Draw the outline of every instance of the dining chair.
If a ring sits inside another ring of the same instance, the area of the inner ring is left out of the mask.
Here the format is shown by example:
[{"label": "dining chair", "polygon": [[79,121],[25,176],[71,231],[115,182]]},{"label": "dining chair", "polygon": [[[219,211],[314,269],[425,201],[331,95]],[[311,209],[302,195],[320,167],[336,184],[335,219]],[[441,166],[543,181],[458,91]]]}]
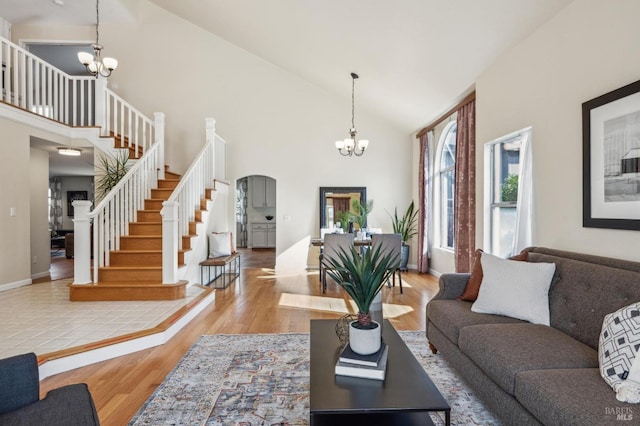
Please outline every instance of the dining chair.
[{"label": "dining chair", "polygon": [[349,233],[343,234],[325,234],[323,242],[323,248],[319,259],[322,290],[326,294],[327,283],[326,280],[326,272],[327,268],[332,269],[330,263],[326,261],[329,259],[339,260],[339,254],[343,251],[346,253],[351,253],[351,250],[354,245],[354,235]]},{"label": "dining chair", "polygon": [[400,266],[401,261],[402,239],[401,234],[397,233],[395,234],[372,234],[371,239],[371,249],[374,250],[379,247],[382,256],[389,255],[397,259],[393,267],[392,279],[393,287],[395,287],[395,276],[397,271],[399,278],[400,293],[403,293],[402,282],[402,272]]}]

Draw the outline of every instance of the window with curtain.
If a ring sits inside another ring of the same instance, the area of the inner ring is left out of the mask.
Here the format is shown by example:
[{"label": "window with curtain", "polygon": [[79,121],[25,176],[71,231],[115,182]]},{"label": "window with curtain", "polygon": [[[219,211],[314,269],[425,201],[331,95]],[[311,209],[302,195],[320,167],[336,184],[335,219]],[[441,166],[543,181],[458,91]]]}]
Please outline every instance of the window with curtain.
[{"label": "window with curtain", "polygon": [[[525,234],[530,235],[530,220],[524,221],[519,216],[523,207],[522,205],[523,197],[529,199],[530,189],[530,167],[525,167],[526,149],[531,132],[531,127],[492,141],[485,145],[485,235],[484,247],[486,251],[501,257],[507,257],[516,253],[523,247],[517,248],[516,243],[519,227],[526,227]],[[530,215],[530,204],[527,204],[525,214]]]},{"label": "window with curtain", "polygon": [[436,158],[436,165],[437,189],[438,193],[436,197],[438,205],[436,209],[436,217],[438,240],[440,247],[449,249],[453,249],[454,245],[454,210],[455,176],[456,142],[457,122],[451,121],[444,129],[438,143]]}]

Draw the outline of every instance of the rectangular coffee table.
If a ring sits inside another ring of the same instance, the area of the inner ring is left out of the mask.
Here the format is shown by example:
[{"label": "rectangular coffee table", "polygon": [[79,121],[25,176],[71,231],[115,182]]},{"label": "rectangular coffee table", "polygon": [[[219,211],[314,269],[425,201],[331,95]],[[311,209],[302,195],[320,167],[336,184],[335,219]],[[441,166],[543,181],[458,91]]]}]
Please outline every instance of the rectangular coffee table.
[{"label": "rectangular coffee table", "polygon": [[373,425],[433,425],[428,412],[433,411],[445,411],[446,426],[450,424],[450,407],[432,381],[388,320],[383,321],[383,338],[389,347],[386,375],[384,381],[338,376],[333,373],[340,348],[340,342],[335,332],[336,320],[311,320],[310,337],[310,410],[312,426],[329,425],[356,425],[360,424]]}]

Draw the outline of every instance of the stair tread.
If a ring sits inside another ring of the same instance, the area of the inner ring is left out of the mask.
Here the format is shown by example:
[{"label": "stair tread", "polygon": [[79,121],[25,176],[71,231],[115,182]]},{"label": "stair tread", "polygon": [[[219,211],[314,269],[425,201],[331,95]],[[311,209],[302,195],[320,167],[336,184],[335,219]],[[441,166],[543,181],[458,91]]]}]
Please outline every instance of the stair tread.
[{"label": "stair tread", "polygon": [[[152,249],[132,249],[130,250],[124,249],[122,250],[111,250],[111,253],[133,254],[156,253],[162,253],[161,249],[156,250]],[[180,249],[177,251],[181,252],[185,252],[188,250]]]},{"label": "stair tread", "polygon": [[163,284],[162,282],[154,281],[142,281],[138,280],[135,282],[118,281],[108,282],[101,282],[95,285],[88,286],[84,285],[80,288],[85,288],[89,289],[94,288],[101,286],[118,287],[132,287],[167,286],[180,286],[188,284],[188,281],[184,280],[181,280],[174,284]]},{"label": "stair tread", "polygon": [[119,238],[162,238],[162,236],[160,235],[124,235]]}]

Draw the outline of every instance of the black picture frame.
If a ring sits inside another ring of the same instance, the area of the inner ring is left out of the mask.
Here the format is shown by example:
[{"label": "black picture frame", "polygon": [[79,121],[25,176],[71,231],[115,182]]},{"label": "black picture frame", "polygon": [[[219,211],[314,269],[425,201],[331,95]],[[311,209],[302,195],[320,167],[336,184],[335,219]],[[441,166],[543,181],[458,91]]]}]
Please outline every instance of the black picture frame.
[{"label": "black picture frame", "polygon": [[74,212],[73,201],[80,200],[88,200],[88,191],[67,191],[67,213],[68,217],[74,217]]},{"label": "black picture frame", "polygon": [[583,227],[629,230],[640,230],[640,80],[590,100],[582,104],[583,139]]},{"label": "black picture frame", "polygon": [[326,198],[327,194],[337,193],[340,194],[356,193],[360,194],[360,199],[362,203],[366,203],[366,187],[319,187],[319,209],[320,219],[319,226],[321,230],[325,226],[326,222]]}]

